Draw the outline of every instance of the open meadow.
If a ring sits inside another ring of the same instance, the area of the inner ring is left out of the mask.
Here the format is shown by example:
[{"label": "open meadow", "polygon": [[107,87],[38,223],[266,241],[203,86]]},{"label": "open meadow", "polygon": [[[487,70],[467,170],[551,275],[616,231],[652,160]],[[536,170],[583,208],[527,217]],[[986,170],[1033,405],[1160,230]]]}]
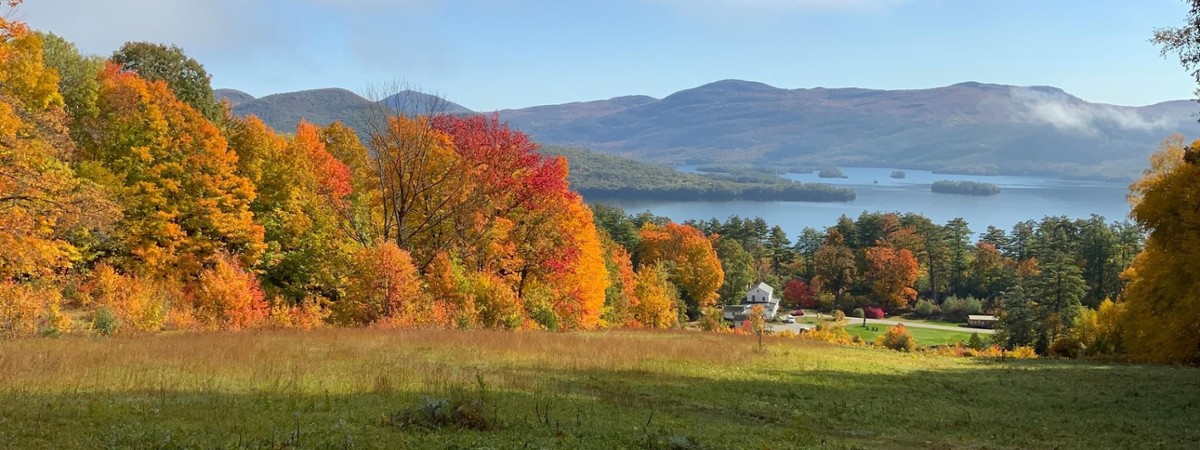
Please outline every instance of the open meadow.
[{"label": "open meadow", "polygon": [[895,448],[1193,448],[1200,439],[1200,369],[1159,366],[1113,365],[1051,360],[998,361],[900,353],[871,348],[847,347],[796,339],[768,338],[760,351],[753,337],[679,332],[619,332],[569,333],[476,331],[327,329],[309,332],[275,331],[103,338],[26,339],[0,342],[0,448]]}]

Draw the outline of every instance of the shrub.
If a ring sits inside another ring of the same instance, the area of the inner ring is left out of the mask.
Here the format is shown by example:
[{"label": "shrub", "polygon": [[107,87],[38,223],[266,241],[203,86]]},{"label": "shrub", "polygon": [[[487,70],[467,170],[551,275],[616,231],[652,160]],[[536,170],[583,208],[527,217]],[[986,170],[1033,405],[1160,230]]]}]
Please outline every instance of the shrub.
[{"label": "shrub", "polygon": [[272,301],[269,318],[271,326],[276,328],[309,330],[325,326],[325,322],[329,315],[329,310],[324,306],[329,302],[325,299],[320,297],[310,297],[293,306],[288,302],[277,297]]},{"label": "shrub", "polygon": [[488,430],[495,427],[495,422],[488,417],[486,404],[481,400],[450,399],[444,398],[425,398],[421,404],[406,410],[390,415],[388,421],[390,425],[403,429],[415,428],[432,430],[445,428],[474,430],[479,431]]},{"label": "shrub", "polygon": [[917,301],[912,311],[919,317],[924,318],[929,318],[934,316],[940,312],[940,309],[932,302],[926,299],[922,299]]},{"label": "shrub", "polygon": [[700,328],[705,331],[718,331],[724,329],[725,327],[723,319],[723,310],[719,307],[704,307],[702,310],[702,314],[699,323]]},{"label": "shrub", "polygon": [[1034,348],[1029,346],[1022,346],[1006,352],[1005,356],[1009,358],[1020,359],[1037,359],[1038,355]]},{"label": "shrub", "polygon": [[364,247],[355,252],[352,258],[351,269],[347,275],[345,296],[335,305],[335,316],[338,322],[347,325],[363,325],[375,323],[386,317],[392,318],[389,323],[397,325],[411,322],[413,303],[420,294],[420,281],[409,254],[389,241],[373,247]]},{"label": "shrub", "polygon": [[898,324],[888,329],[885,333],[877,338],[876,344],[880,346],[894,350],[908,352],[914,351],[916,347],[914,339],[903,324]]},{"label": "shrub", "polygon": [[825,293],[821,293],[817,298],[816,307],[820,310],[824,311],[828,311],[832,309],[834,304],[835,304],[836,298],[833,294]]},{"label": "shrub", "polygon": [[865,310],[862,308],[855,308],[851,313],[852,318],[853,317],[860,318],[864,318],[866,315]]},{"label": "shrub", "polygon": [[65,317],[56,312],[61,301],[61,296],[56,290],[28,284],[5,281],[0,284],[0,338],[8,338],[34,335],[41,331],[51,327],[62,325]]},{"label": "shrub", "polygon": [[98,334],[102,336],[112,336],[119,332],[121,325],[120,319],[113,310],[104,306],[95,309],[92,315],[91,324],[92,329]]},{"label": "shrub", "polygon": [[844,312],[840,310],[835,310],[832,314],[835,323],[841,323],[845,320],[845,316],[846,317]]},{"label": "shrub", "polygon": [[1082,352],[1084,348],[1084,344],[1079,339],[1074,336],[1065,336],[1055,340],[1051,344],[1049,350],[1050,355],[1069,358],[1077,358]]},{"label": "shrub", "polygon": [[46,337],[56,337],[71,332],[74,327],[70,318],[62,312],[58,302],[51,302],[47,308],[47,314],[44,327],[40,330],[40,334]]},{"label": "shrub", "polygon": [[941,310],[943,318],[950,321],[959,322],[965,322],[968,315],[977,314],[981,314],[983,305],[981,301],[969,296],[962,300],[953,296],[946,299],[942,305]]},{"label": "shrub", "polygon": [[234,258],[223,256],[218,258],[214,267],[203,271],[200,275],[193,293],[194,318],[202,326],[209,329],[238,330],[261,325],[269,314],[269,307],[256,277],[242,268]]},{"label": "shrub", "polygon": [[799,335],[803,338],[820,341],[842,344],[848,344],[852,342],[852,336],[847,332],[842,324],[837,321],[832,323],[824,323],[818,324],[816,328]]},{"label": "shrub", "polygon": [[869,306],[864,309],[867,318],[874,319],[883,319],[885,316],[884,310],[882,308],[875,306]]},{"label": "shrub", "polygon": [[967,347],[977,351],[985,349],[988,345],[981,337],[978,332],[973,332],[970,337],[967,343]]},{"label": "shrub", "polygon": [[87,304],[105,308],[123,324],[136,331],[160,331],[164,326],[169,303],[166,284],[149,282],[139,277],[123,275],[107,264],[99,264],[84,289],[89,293]]}]

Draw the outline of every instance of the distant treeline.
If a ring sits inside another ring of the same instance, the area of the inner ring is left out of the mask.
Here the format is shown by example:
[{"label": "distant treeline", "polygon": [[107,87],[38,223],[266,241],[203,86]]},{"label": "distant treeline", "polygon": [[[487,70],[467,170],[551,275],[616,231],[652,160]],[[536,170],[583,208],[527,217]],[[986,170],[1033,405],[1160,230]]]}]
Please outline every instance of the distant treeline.
[{"label": "distant treeline", "polygon": [[715,183],[710,186],[668,186],[641,188],[631,186],[606,188],[581,187],[574,184],[572,188],[588,199],[607,200],[633,199],[638,200],[700,201],[748,200],[773,201],[843,202],[854,200],[856,195],[853,190],[816,183],[803,183],[760,185],[736,183]]},{"label": "distant treeline", "polygon": [[726,173],[691,174],[679,172],[673,168],[640,162],[588,150],[549,146],[542,149],[542,153],[565,156],[571,165],[569,178],[572,188],[590,200],[624,200],[712,201],[731,200],[841,202],[855,200],[855,192],[851,189],[816,183],[802,183],[782,178],[774,173],[756,171],[748,167],[726,167]]},{"label": "distant treeline", "polygon": [[993,184],[970,181],[960,181],[942,180],[934,183],[931,188],[932,192],[939,193],[979,196],[990,196],[999,194],[1001,190],[998,186]]}]

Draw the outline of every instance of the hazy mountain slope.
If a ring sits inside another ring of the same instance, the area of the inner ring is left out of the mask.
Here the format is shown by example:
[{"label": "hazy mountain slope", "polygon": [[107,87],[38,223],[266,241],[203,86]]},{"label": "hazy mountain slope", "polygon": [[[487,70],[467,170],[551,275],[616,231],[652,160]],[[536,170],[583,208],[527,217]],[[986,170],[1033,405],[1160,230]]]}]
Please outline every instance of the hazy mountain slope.
[{"label": "hazy mountain slope", "polygon": [[302,119],[320,125],[326,125],[335,121],[340,121],[353,125],[358,124],[374,104],[347,89],[329,88],[270,95],[234,107],[234,113],[241,116],[248,115],[255,115],[272,127],[282,132],[291,132]]},{"label": "hazy mountain slope", "polygon": [[[1200,105],[1184,100],[1137,107],[1091,103],[1049,86],[1020,87],[969,82],[922,90],[879,90],[852,88],[781,89],[757,82],[725,80],[677,92],[662,99],[637,96],[499,111],[499,116],[544,144],[584,147],[639,160],[668,164],[723,164],[818,167],[832,165],[857,165],[987,173],[1034,173],[1066,176],[1127,179],[1139,175],[1149,154],[1170,134],[1200,135],[1196,118]],[[274,95],[235,104],[235,114],[255,114],[279,130],[292,130],[301,118],[323,125],[338,119],[355,127],[372,103],[344,89],[321,89]],[[407,90],[384,100],[390,106],[410,112],[425,112],[435,103],[443,113],[470,114],[468,108],[421,93]],[[235,101],[236,91],[220,90],[220,94]]]},{"label": "hazy mountain slope", "polygon": [[1179,132],[1195,136],[1200,130],[1193,116],[1200,106],[1190,102],[1170,102],[1138,108],[1089,103],[1052,87],[1021,87],[968,83],[932,89],[892,91],[860,89],[780,89],[760,83],[726,80],[675,93],[660,100],[641,97],[634,103],[619,99],[501,111],[500,116],[544,143],[581,146],[643,160],[666,163],[729,163],[807,165],[876,165],[977,172],[1044,173],[1092,177],[1131,177],[1140,172],[1148,155],[1165,136]]},{"label": "hazy mountain slope", "polygon": [[232,106],[237,107],[235,106],[255,100],[255,97],[242,91],[234,89],[215,89],[214,91],[215,97],[219,100],[228,100]]},{"label": "hazy mountain slope", "polygon": [[[351,91],[338,88],[327,88],[269,95],[261,98],[234,104],[234,113],[239,116],[255,115],[277,130],[286,132],[294,130],[301,119],[320,125],[326,125],[335,121],[341,121],[362,131],[361,122],[375,104]],[[427,113],[432,107],[444,113],[457,114],[469,114],[471,111],[457,104],[429,95],[413,91],[404,91],[385,98],[381,102],[409,113]],[[217,95],[222,95],[227,92],[241,92],[232,90],[220,89]]]}]

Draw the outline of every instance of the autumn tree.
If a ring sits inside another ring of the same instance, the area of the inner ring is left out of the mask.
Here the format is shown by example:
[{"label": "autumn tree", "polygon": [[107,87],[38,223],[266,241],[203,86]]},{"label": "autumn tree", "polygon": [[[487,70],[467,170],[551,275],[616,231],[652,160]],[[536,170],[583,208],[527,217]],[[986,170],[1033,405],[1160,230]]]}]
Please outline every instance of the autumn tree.
[{"label": "autumn tree", "polygon": [[137,73],[141,78],[151,82],[163,81],[179,100],[189,105],[208,120],[217,121],[223,118],[223,109],[216,99],[210,84],[211,77],[200,63],[186,55],[179,46],[139,42],[127,42],[110,56],[110,61],[126,71]]},{"label": "autumn tree", "polygon": [[915,258],[907,249],[894,250],[891,246],[879,245],[866,250],[866,257],[868,265],[865,277],[871,281],[872,291],[878,301],[889,308],[905,308],[915,300],[917,293],[912,287],[919,275],[919,267]]},{"label": "autumn tree", "polygon": [[381,223],[380,217],[381,211],[375,207],[381,204],[378,174],[374,170],[373,160],[355,130],[339,122],[334,122],[320,130],[321,138],[327,152],[346,166],[350,177],[351,190],[349,195],[336,205],[335,211],[338,225],[344,236],[363,245],[371,245],[379,234],[372,229],[376,224]]},{"label": "autumn tree", "polygon": [[651,265],[644,265],[637,271],[634,292],[638,302],[633,308],[633,316],[639,325],[649,328],[667,328],[677,324],[679,316],[678,305],[680,301],[675,287],[668,279],[667,271],[661,263]]},{"label": "autumn tree", "polygon": [[842,304],[842,297],[847,291],[858,276],[857,266],[853,250],[846,245],[842,233],[836,229],[831,229],[828,233],[825,244],[813,255],[815,272],[814,283],[820,285],[835,296],[835,308],[840,308]]},{"label": "autumn tree", "polygon": [[250,206],[257,222],[264,227],[266,249],[259,264],[270,291],[282,295],[293,303],[298,303],[312,295],[333,298],[337,296],[337,273],[345,259],[344,244],[351,240],[338,226],[337,211],[345,206],[352,187],[348,168],[328,152],[317,128],[313,125],[302,121],[290,139],[280,136],[254,116],[243,119],[232,119],[226,127],[230,146],[238,155],[237,173],[253,183],[257,194]]},{"label": "autumn tree", "polygon": [[816,301],[814,293],[808,284],[799,279],[792,279],[785,285],[783,293],[783,299],[796,308],[812,308],[816,306]]},{"label": "autumn tree", "polygon": [[217,255],[211,267],[200,272],[192,294],[192,302],[193,313],[201,325],[208,329],[239,330],[258,326],[263,324],[269,312],[269,307],[255,275],[244,269],[237,259],[224,255]]},{"label": "autumn tree", "polygon": [[631,257],[627,249],[620,244],[609,238],[607,234],[601,231],[604,254],[604,259],[609,278],[609,285],[605,292],[605,303],[601,318],[604,326],[638,326],[637,322],[633,316],[634,309],[639,305],[635,292],[636,275],[633,268]]},{"label": "autumn tree", "polygon": [[58,91],[59,77],[44,61],[42,39],[21,24],[0,18],[0,279],[49,275],[68,267],[81,256],[76,240],[107,227],[119,212],[104,191],[80,177],[67,162],[73,158],[74,145],[67,133],[63,98]]},{"label": "autumn tree", "polygon": [[97,76],[104,66],[104,61],[98,57],[82,55],[74,44],[50,32],[42,36],[46,65],[55,69],[59,76],[59,90],[63,97],[66,112],[71,119],[70,128],[77,138],[80,131],[80,122],[83,118],[92,117],[99,113],[96,105],[99,88],[99,82]]},{"label": "autumn tree", "polygon": [[164,82],[148,82],[136,74],[122,71],[116,66],[109,66],[100,75],[100,89],[97,102],[99,116],[88,121],[83,147],[89,177],[110,186],[119,192],[125,211],[113,252],[122,267],[140,272],[187,277],[193,277],[220,252],[237,257],[243,266],[253,266],[262,252],[263,228],[254,222],[250,206],[256,195],[253,183],[237,173],[237,157],[219,130],[199,113],[175,97]]},{"label": "autumn tree", "polygon": [[717,292],[724,280],[724,273],[711,241],[698,230],[691,226],[669,223],[664,226],[648,223],[642,227],[640,238],[642,244],[639,252],[641,264],[664,263],[672,283],[679,287],[681,296],[687,307],[689,317],[698,317],[700,308],[714,304],[718,296]]},{"label": "autumn tree", "polygon": [[1151,167],[1131,188],[1132,216],[1149,234],[1144,248],[1124,275],[1129,284],[1125,290],[1127,326],[1123,331],[1124,345],[1131,359],[1148,362],[1200,364],[1200,333],[1183,330],[1200,330],[1200,254],[1200,215],[1195,206],[1195,198],[1200,195],[1200,171],[1199,140],[1186,147],[1182,137],[1175,136],[1165,142],[1158,152],[1151,155]]},{"label": "autumn tree", "polygon": [[372,324],[384,319],[390,319],[398,323],[404,323],[413,319],[411,311],[420,294],[420,280],[408,253],[401,249],[391,242],[383,242],[373,247],[361,248],[354,253],[346,282],[346,294],[335,306],[335,318],[342,324]]}]

